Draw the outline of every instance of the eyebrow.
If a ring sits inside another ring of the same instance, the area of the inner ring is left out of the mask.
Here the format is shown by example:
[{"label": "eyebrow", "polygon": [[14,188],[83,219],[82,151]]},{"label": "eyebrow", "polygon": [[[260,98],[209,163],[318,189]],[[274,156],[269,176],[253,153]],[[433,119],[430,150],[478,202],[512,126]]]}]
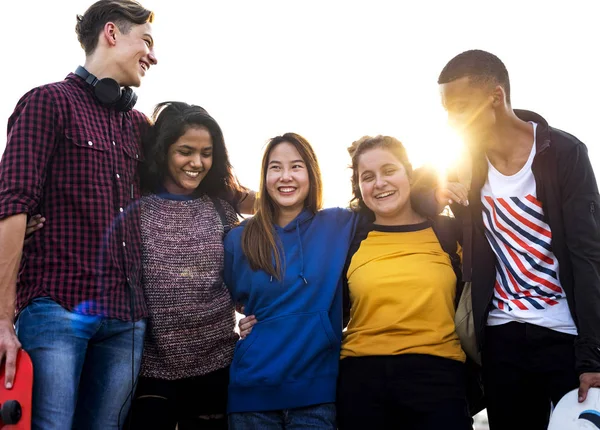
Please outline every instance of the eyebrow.
[{"label": "eyebrow", "polygon": [[[196,150],[196,148],[186,144],[182,144],[177,146],[178,149],[186,149],[194,151]],[[201,151],[213,150],[213,146],[209,146],[201,149]]]},{"label": "eyebrow", "polygon": [[[398,165],[393,163],[387,163],[383,165],[378,169],[383,169],[391,167],[398,168]],[[368,173],[373,173],[373,170],[369,169],[364,171],[360,174],[361,177]]]},{"label": "eyebrow", "polygon": [[[298,163],[302,163],[305,164],[304,160],[300,159],[296,160],[294,160],[290,161],[290,164]],[[269,162],[269,165],[274,164],[283,164],[281,161],[277,160],[273,160]]]}]

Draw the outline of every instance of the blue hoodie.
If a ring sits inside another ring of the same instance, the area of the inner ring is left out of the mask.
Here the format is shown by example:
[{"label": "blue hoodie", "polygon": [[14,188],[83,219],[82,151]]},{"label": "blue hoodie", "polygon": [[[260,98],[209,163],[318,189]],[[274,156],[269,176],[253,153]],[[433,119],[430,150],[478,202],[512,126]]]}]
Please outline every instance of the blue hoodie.
[{"label": "blue hoodie", "polygon": [[238,341],[231,366],[228,400],[229,413],[274,410],[302,407],[335,401],[342,328],[342,273],[347,254],[359,217],[348,210],[336,208],[322,210],[315,214],[305,210],[284,228],[274,226],[284,251],[284,274],[282,282],[262,271],[253,271],[242,251],[241,240],[244,224],[232,230],[225,239],[225,257],[224,280],[231,292],[234,302],[244,304],[246,315],[254,314],[258,321],[246,339]]}]

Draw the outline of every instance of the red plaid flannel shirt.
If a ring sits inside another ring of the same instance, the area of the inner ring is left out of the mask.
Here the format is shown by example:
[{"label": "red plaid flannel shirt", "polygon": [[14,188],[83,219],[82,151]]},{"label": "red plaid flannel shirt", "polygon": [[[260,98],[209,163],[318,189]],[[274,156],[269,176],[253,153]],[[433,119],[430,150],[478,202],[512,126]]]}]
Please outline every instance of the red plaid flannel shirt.
[{"label": "red plaid flannel shirt", "polygon": [[33,89],[21,98],[9,120],[7,144],[0,163],[0,219],[22,213],[43,215],[46,219],[44,227],[36,233],[25,247],[17,288],[17,313],[36,297],[49,297],[69,310],[91,315],[99,315],[122,320],[137,320],[146,316],[146,308],[140,284],[141,270],[141,248],[138,199],[140,195],[137,167],[141,159],[141,134],[148,121],[142,113],[134,110],[124,113],[101,105],[95,98],[92,87],[73,74],[69,74],[65,80]]}]

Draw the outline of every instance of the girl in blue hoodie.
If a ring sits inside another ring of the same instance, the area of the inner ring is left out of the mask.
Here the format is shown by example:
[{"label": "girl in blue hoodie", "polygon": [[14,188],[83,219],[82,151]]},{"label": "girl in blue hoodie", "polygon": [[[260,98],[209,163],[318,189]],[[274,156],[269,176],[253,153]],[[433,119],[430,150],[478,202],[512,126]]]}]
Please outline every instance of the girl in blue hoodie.
[{"label": "girl in blue hoodie", "polygon": [[336,388],[342,329],[342,297],[341,278],[348,249],[356,227],[357,215],[340,208],[322,210],[322,180],[316,156],[311,146],[303,137],[292,132],[270,139],[263,156],[259,197],[255,216],[230,232],[225,241],[225,259],[224,278],[235,302],[245,306],[246,313],[255,315],[258,322],[247,337],[237,343],[231,368],[228,398],[229,425],[231,429],[286,429],[297,428],[336,429],[335,408]]}]

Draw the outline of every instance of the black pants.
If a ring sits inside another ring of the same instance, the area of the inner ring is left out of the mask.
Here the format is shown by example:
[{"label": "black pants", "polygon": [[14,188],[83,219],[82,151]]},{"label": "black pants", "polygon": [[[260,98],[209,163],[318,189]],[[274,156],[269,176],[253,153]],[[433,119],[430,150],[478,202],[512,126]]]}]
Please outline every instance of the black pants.
[{"label": "black pants", "polygon": [[338,419],[339,429],[363,429],[468,430],[472,429],[465,396],[465,372],[463,364],[456,361],[428,355],[407,354],[396,356],[353,357],[341,359],[338,392]]},{"label": "black pants", "polygon": [[[131,430],[175,430],[176,426],[178,430],[227,430],[227,418],[226,414],[227,400],[227,391],[229,380],[229,367],[201,376],[171,381],[151,378],[140,377],[129,415],[129,425]],[[220,418],[204,418],[212,415],[220,415]]]},{"label": "black pants", "polygon": [[575,336],[562,333],[535,325],[514,322],[503,325],[487,327],[482,359],[483,369],[483,380],[489,421],[491,430],[547,430],[552,402],[555,406],[563,395],[579,386],[578,377],[575,371],[574,342]]}]

